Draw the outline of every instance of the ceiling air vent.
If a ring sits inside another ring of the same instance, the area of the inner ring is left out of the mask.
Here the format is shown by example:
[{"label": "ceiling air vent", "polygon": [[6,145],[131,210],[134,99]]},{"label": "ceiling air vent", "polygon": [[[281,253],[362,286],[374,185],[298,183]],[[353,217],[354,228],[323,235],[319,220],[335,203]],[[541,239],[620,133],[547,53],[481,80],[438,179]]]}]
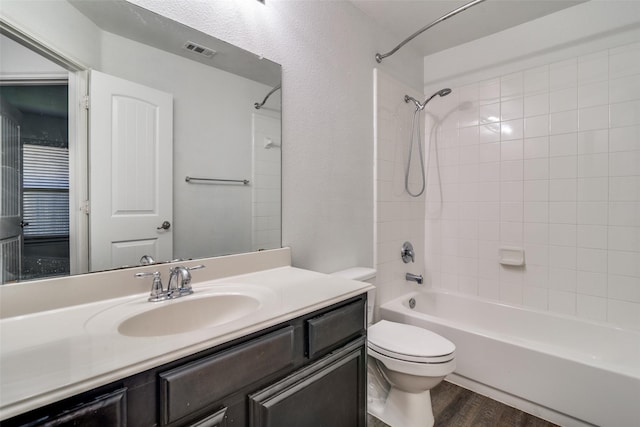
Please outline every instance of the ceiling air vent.
[{"label": "ceiling air vent", "polygon": [[203,46],[190,41],[189,41],[185,43],[183,47],[188,50],[198,54],[201,55],[205,56],[209,58],[213,57],[216,53],[216,51],[212,49]]}]

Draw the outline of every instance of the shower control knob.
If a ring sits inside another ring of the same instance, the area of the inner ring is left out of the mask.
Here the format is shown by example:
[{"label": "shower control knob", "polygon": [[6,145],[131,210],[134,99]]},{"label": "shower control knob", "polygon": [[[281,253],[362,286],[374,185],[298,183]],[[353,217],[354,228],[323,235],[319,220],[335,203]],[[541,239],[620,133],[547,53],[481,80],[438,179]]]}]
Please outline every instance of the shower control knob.
[{"label": "shower control knob", "polygon": [[415,262],[415,255],[412,244],[408,241],[403,244],[401,251],[401,256],[404,263]]}]

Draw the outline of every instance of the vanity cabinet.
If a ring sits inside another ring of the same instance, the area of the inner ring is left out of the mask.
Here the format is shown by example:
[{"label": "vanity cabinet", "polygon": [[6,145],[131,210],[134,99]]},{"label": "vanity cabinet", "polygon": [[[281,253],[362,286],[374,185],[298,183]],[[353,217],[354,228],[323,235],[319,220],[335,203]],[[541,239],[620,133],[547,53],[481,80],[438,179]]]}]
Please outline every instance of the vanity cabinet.
[{"label": "vanity cabinet", "polygon": [[64,400],[2,422],[2,426],[47,426],[80,425],[144,427],[152,426],[243,427],[276,427],[299,426],[366,427],[366,294],[359,296],[235,340]]}]

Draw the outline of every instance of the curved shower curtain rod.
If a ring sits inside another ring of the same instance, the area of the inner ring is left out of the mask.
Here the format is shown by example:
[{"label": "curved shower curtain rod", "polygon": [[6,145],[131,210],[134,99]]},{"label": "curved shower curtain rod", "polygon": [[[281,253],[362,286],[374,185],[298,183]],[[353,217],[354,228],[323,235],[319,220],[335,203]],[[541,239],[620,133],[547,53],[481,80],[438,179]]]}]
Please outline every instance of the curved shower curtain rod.
[{"label": "curved shower curtain rod", "polygon": [[267,101],[272,94],[278,90],[281,89],[281,84],[280,84],[275,87],[265,96],[264,100],[260,103],[254,103],[254,108],[256,109],[260,109]]},{"label": "curved shower curtain rod", "polygon": [[392,55],[401,48],[407,43],[425,31],[443,21],[485,0],[474,0],[446,14],[427,25],[414,33],[399,44],[395,48],[388,52],[384,54],[376,53],[375,58],[378,63],[381,63],[383,59]]}]

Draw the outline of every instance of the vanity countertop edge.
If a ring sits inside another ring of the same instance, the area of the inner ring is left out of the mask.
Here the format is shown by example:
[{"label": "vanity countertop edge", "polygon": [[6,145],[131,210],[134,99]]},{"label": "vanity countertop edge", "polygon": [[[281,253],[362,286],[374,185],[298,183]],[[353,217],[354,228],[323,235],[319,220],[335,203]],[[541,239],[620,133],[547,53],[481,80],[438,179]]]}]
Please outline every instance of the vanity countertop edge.
[{"label": "vanity countertop edge", "polygon": [[285,265],[281,266],[199,282],[195,273],[193,286],[195,293],[218,286],[250,285],[265,288],[271,297],[269,306],[245,318],[222,325],[174,335],[147,337],[130,337],[119,334],[117,328],[110,325],[88,328],[89,324],[112,309],[132,301],[146,300],[148,293],[129,295],[12,317],[0,319],[0,421],[120,379],[207,349],[212,348],[365,293],[374,287],[369,284],[350,280]]}]

